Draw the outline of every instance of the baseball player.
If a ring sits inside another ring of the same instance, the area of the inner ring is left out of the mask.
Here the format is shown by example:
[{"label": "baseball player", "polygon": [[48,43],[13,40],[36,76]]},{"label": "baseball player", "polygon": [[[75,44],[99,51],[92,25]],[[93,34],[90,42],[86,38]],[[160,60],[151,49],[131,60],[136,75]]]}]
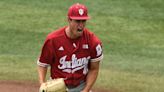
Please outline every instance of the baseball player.
[{"label": "baseball player", "polygon": [[52,79],[63,78],[67,88],[68,88],[68,92],[90,92],[91,89],[97,78],[99,70],[99,64],[103,57],[102,48],[102,44],[101,42],[95,34],[91,32],[86,28],[85,29],[86,21],[90,18],[88,15],[88,11],[86,6],[82,4],[76,3],[71,6],[68,11],[68,25],[66,26],[56,30],[48,35],[46,39],[42,48],[41,54],[37,62],[38,66],[39,81],[41,85],[43,82],[44,84],[47,71],[47,67],[50,66],[50,75]]}]

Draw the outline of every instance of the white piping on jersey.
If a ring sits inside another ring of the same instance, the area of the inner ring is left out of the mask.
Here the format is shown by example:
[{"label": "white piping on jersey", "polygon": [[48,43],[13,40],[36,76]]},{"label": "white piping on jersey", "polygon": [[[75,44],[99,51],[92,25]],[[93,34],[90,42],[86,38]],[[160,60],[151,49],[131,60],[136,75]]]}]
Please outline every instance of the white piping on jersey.
[{"label": "white piping on jersey", "polygon": [[37,61],[37,65],[38,65],[42,67],[47,67],[51,65],[44,63],[41,63],[38,59]]},{"label": "white piping on jersey", "polygon": [[91,62],[97,62],[103,59],[103,54],[97,58],[91,59]]}]

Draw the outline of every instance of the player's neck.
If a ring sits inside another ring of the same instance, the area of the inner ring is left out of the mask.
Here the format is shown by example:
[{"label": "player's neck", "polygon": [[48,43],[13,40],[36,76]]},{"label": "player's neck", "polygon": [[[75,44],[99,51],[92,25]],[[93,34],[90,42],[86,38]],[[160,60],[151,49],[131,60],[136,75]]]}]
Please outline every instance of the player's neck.
[{"label": "player's neck", "polygon": [[66,27],[65,31],[68,38],[73,39],[77,39],[80,38],[74,35],[73,34],[72,32],[71,34],[71,30],[69,26],[67,27]]}]

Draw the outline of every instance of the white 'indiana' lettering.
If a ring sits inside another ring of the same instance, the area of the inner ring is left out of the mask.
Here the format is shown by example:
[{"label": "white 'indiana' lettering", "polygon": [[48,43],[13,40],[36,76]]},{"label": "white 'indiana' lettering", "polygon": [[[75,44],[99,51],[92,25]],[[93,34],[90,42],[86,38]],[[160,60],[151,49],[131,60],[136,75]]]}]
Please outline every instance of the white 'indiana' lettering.
[{"label": "white 'indiana' lettering", "polygon": [[88,69],[87,65],[88,67],[88,62],[90,58],[90,56],[77,59],[76,55],[74,54],[73,53],[71,60],[72,61],[66,61],[66,59],[67,55],[66,55],[62,57],[61,57],[59,61],[60,65],[58,65],[58,68],[63,70],[63,72],[72,73],[70,72],[74,73],[74,72],[79,70],[83,68],[84,68],[83,73],[86,74]]}]

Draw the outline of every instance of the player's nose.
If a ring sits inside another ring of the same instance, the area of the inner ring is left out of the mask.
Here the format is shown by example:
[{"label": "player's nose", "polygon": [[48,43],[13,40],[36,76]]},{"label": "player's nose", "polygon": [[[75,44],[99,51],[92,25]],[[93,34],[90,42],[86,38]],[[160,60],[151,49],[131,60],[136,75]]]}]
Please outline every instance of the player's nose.
[{"label": "player's nose", "polygon": [[84,26],[86,21],[82,20],[81,19],[78,23],[79,26]]}]

